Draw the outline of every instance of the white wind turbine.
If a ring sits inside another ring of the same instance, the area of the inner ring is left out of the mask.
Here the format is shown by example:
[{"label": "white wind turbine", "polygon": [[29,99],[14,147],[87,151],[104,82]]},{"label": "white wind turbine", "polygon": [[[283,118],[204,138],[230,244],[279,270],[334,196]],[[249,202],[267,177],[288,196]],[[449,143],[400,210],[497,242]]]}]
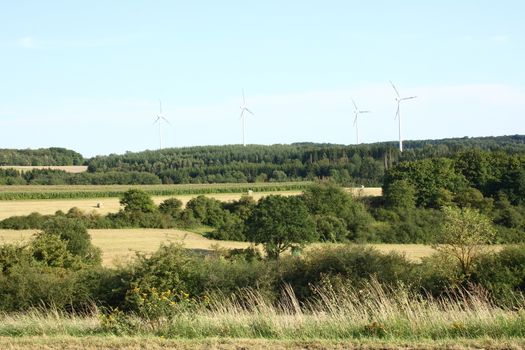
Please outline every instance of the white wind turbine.
[{"label": "white wind turbine", "polygon": [[242,119],[242,138],[243,146],[246,146],[245,139],[245,135],[246,119],[245,112],[247,112],[253,115],[255,114],[249,110],[246,106],[245,96],[244,93],[244,88],[242,91],[243,102],[241,106],[240,107],[241,110],[240,119]]},{"label": "white wind turbine", "polygon": [[394,84],[390,81],[391,84],[397,96],[395,99],[397,103],[397,109],[396,113],[395,118],[398,118],[399,126],[399,148],[400,152],[403,152],[402,133],[401,125],[400,104],[403,101],[413,99],[417,97],[418,96],[413,96],[401,98],[401,97],[397,89]]},{"label": "white wind turbine", "polygon": [[359,110],[354,100],[352,98],[352,102],[354,106],[354,116],[355,116],[353,125],[355,126],[356,130],[356,145],[360,144],[359,143],[358,120],[358,118],[360,114],[364,114],[369,113],[371,112],[367,110],[360,111],[362,110]]},{"label": "white wind turbine", "polygon": [[169,124],[171,124],[169,122],[164,116],[162,112],[162,103],[160,99],[159,101],[159,114],[157,114],[157,117],[153,124],[158,123],[159,129],[159,150],[163,149],[162,148],[162,136],[161,125],[163,121]]}]

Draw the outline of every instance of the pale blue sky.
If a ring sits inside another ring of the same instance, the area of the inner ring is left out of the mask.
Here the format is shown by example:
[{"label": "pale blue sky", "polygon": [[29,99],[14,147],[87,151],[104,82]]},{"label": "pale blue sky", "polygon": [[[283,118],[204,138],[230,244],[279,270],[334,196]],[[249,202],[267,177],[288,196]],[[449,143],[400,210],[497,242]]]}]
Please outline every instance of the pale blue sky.
[{"label": "pale blue sky", "polygon": [[260,1],[112,1],[0,0],[0,148],[31,148],[55,146],[71,148],[87,156],[158,148],[158,131],[153,124],[160,97],[171,125],[163,128],[164,147],[241,143],[239,112],[241,89],[245,88],[248,107],[256,114],[247,121],[247,143],[267,144],[306,141],[350,144],[355,142],[351,97],[363,108],[373,111],[359,122],[361,142],[397,140],[394,93],[388,81],[394,81],[402,95],[418,95],[418,99],[406,103],[402,109],[405,137],[409,139],[525,134],[525,1],[486,1],[481,0],[401,1],[270,0]]}]

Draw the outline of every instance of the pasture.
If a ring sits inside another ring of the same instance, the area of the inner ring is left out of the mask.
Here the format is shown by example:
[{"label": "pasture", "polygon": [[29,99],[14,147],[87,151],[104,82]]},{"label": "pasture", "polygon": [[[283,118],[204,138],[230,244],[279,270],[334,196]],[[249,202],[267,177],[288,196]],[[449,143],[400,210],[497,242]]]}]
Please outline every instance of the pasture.
[{"label": "pasture", "polygon": [[[246,242],[224,241],[208,239],[197,233],[175,229],[89,229],[93,244],[102,250],[103,265],[110,266],[128,261],[134,256],[136,252],[151,253],[158,249],[161,243],[167,243],[171,242],[183,244],[185,248],[202,251],[211,250],[222,248],[227,249],[246,248],[251,244]],[[434,251],[431,246],[419,244],[369,244],[383,253],[394,252],[403,254],[411,260],[418,261],[423,257],[431,255]],[[0,244],[7,243],[23,242],[29,240],[37,230],[0,230]],[[307,249],[312,249],[323,246],[336,245],[331,243],[315,243],[308,246]]]}]

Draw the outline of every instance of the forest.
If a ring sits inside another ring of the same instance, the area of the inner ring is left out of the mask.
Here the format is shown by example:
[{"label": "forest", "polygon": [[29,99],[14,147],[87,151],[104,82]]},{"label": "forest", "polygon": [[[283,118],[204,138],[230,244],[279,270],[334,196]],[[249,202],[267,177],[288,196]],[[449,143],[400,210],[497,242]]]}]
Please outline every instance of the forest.
[{"label": "forest", "polygon": [[50,185],[73,184],[145,184],[232,183],[275,182],[325,179],[329,178],[343,185],[381,186],[385,171],[400,163],[425,159],[452,158],[471,149],[507,155],[521,155],[525,153],[525,135],[414,141],[405,141],[405,150],[401,155],[397,149],[397,143],[391,142],[347,146],[331,144],[299,143],[288,145],[247,145],[205,146],[164,149],[159,151],[127,152],[121,155],[98,156],[86,159],[76,152],[59,148],[32,150],[0,150],[0,165],[88,165],[88,172],[80,174],[71,174],[58,170],[35,170],[24,172],[7,169],[0,170],[0,184],[9,185],[31,184]]}]

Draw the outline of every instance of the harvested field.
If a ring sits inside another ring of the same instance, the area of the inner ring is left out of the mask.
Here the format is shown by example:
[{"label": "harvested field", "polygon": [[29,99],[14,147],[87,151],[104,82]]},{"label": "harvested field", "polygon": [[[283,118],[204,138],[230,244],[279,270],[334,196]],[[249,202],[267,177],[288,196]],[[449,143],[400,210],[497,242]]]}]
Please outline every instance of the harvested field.
[{"label": "harvested field", "polygon": [[[78,208],[85,212],[90,212],[94,211],[100,214],[105,214],[118,211],[120,209],[119,198],[114,197],[110,198],[95,198],[73,199],[29,200],[0,201],[0,220],[13,216],[27,215],[33,212],[37,212],[44,215],[54,214],[58,210],[65,212],[74,207]],[[215,194],[206,194],[206,196],[223,201],[228,201],[237,200],[247,193],[217,193]],[[185,204],[191,199],[198,195],[178,195],[176,196],[156,196],[152,197],[155,203],[159,204],[167,198],[177,198]],[[253,192],[252,197],[256,200],[271,194],[287,195],[299,195],[302,191],[282,191],[278,192]],[[98,203],[102,204],[100,208],[96,207]]]},{"label": "harvested field", "polygon": [[79,173],[86,172],[88,168],[88,166],[17,166],[3,165],[5,166],[0,166],[0,169],[14,169],[23,172],[30,171],[36,169],[43,169],[60,170],[64,171],[68,173]]},{"label": "harvested field", "polygon": [[[176,229],[111,229],[107,230],[88,230],[92,237],[93,244],[101,248],[103,252],[103,264],[106,266],[111,266],[119,262],[125,262],[134,256],[136,251],[150,253],[156,250],[162,242],[167,242],[182,243],[187,249],[204,250],[211,250],[218,247],[227,249],[242,248],[248,247],[249,243],[245,242],[223,241],[211,240],[206,238],[199,234]],[[384,253],[394,252],[405,255],[410,259],[417,261],[423,257],[431,255],[434,251],[431,246],[419,244],[371,244],[370,246],[375,248]],[[20,242],[29,239],[37,230],[25,230],[21,231],[9,230],[0,230],[0,243],[7,243]],[[316,243],[309,246],[312,248],[334,245],[329,243]]]}]

